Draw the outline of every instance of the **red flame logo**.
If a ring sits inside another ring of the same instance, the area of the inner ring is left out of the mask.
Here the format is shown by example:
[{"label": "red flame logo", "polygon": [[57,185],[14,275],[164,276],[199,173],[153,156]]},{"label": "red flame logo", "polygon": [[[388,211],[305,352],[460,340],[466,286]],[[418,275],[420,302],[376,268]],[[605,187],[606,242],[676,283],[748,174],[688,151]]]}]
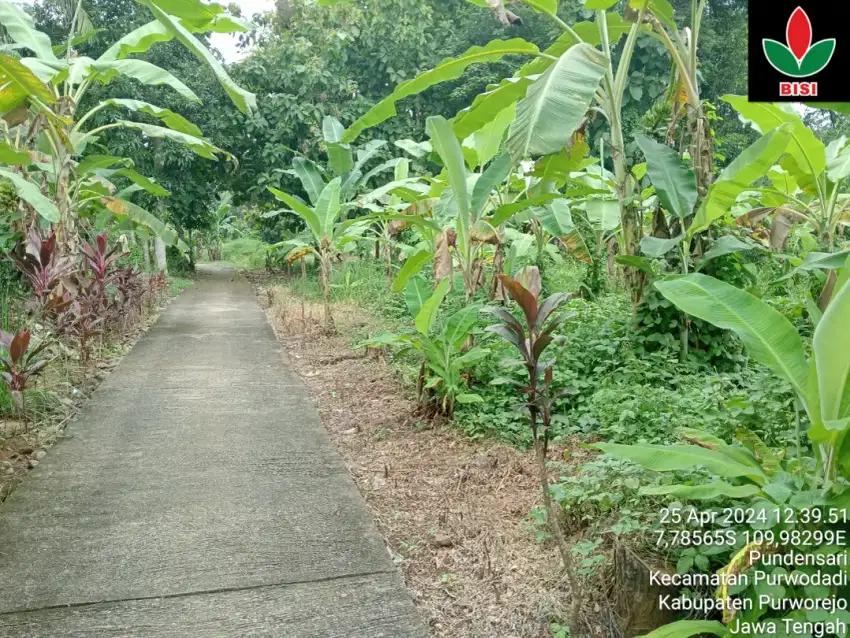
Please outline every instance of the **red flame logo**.
[{"label": "red flame logo", "polygon": [[808,15],[802,7],[797,7],[789,19],[786,29],[786,40],[790,49],[799,62],[802,60],[810,48],[812,43],[812,25]]}]

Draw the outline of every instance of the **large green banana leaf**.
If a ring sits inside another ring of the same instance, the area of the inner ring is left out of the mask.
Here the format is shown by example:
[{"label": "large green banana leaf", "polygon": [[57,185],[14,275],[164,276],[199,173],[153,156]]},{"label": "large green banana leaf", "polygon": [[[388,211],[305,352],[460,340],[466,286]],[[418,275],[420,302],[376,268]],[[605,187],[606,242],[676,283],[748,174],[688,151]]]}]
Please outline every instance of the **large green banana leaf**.
[{"label": "large green banana leaf", "polygon": [[711,450],[695,445],[656,445],[648,444],[628,445],[609,443],[598,443],[590,446],[617,457],[627,459],[637,463],[647,469],[658,472],[667,472],[688,469],[698,466],[704,467],[710,472],[724,478],[746,478],[762,486],[766,481],[766,477],[759,468],[740,463],[718,450]]},{"label": "large green banana leaf", "polygon": [[52,48],[50,40],[47,35],[36,30],[34,22],[30,16],[20,8],[11,2],[4,0],[0,2],[0,22],[11,40],[31,50],[40,58],[47,61],[53,61],[57,60]]},{"label": "large green banana leaf", "polygon": [[779,126],[766,134],[746,149],[733,161],[728,165],[710,188],[706,198],[698,210],[688,231],[689,237],[709,227],[711,223],[729,213],[735,204],[739,195],[750,188],[753,183],[767,175],[771,168],[787,151],[791,137],[791,130],[785,126]]},{"label": "large green banana leaf", "polygon": [[806,396],[808,366],[802,341],[794,326],[779,312],[761,300],[742,290],[719,280],[702,274],[693,274],[685,276],[669,278],[654,284],[659,291],[682,311],[724,329],[732,330],[742,339],[750,356],[790,382],[801,397]]},{"label": "large green banana leaf", "polygon": [[449,289],[451,281],[447,278],[440,282],[434,292],[422,305],[415,319],[415,326],[417,331],[422,335],[427,335],[435,323],[439,308]]},{"label": "large green banana leaf", "polygon": [[312,204],[316,204],[322,191],[324,190],[326,183],[317,168],[311,161],[301,157],[297,157],[293,159],[293,169],[300,180],[304,189],[308,196]]},{"label": "large green banana leaf", "polygon": [[743,121],[753,124],[756,129],[765,134],[786,123],[791,133],[791,140],[788,147],[789,154],[795,159],[798,168],[808,174],[810,178],[819,178],[826,168],[827,163],[825,146],[804,123],[791,105],[782,105],[767,103],[750,102],[746,96],[725,95],[721,98],[737,111]]},{"label": "large green banana leaf", "polygon": [[189,87],[169,72],[146,61],[133,59],[125,59],[104,62],[96,61],[92,62],[89,69],[95,73],[94,77],[103,83],[107,83],[119,75],[123,75],[134,79],[146,85],[168,85],[188,100],[199,103],[201,101]]},{"label": "large green banana leaf", "polygon": [[33,97],[47,104],[55,103],[55,98],[49,88],[26,66],[19,60],[0,53],[0,85],[4,86],[0,94],[0,114],[4,114],[26,103],[29,97]]},{"label": "large green banana leaf", "polygon": [[470,65],[497,61],[506,55],[515,54],[533,55],[539,52],[537,46],[517,37],[509,41],[495,40],[482,47],[476,46],[471,48],[457,58],[447,59],[433,69],[429,70],[410,80],[399,85],[392,94],[378,103],[348,128],[342,142],[352,142],[363,130],[377,125],[397,114],[395,105],[399,100],[422,92],[435,84],[459,78]]},{"label": "large green banana leaf", "polygon": [[102,102],[95,108],[109,106],[116,106],[125,108],[132,111],[145,113],[158,119],[169,128],[195,137],[203,137],[203,133],[200,128],[182,116],[168,109],[164,108],[142,101],[131,99],[109,99]]},{"label": "large green banana leaf", "polygon": [[666,625],[649,633],[639,638],[689,638],[700,635],[711,634],[718,636],[726,636],[728,632],[727,627],[718,621],[700,620],[683,620]]},{"label": "large green banana leaf", "polygon": [[655,188],[662,207],[670,213],[683,220],[692,213],[697,200],[696,178],[693,172],[683,164],[677,152],[668,146],[660,144],[642,134],[635,138],[637,143],[647,160],[647,171],[651,181]]},{"label": "large green banana leaf", "polygon": [[301,217],[307,224],[316,240],[319,241],[323,234],[322,224],[318,216],[315,211],[300,200],[278,189],[268,186],[268,190],[279,200],[289,206],[291,210]]},{"label": "large green banana leaf", "polygon": [[565,53],[537,80],[529,88],[526,96],[517,106],[517,115],[510,129],[507,146],[515,160],[519,161],[531,155],[545,155],[557,152],[567,144],[576,128],[584,117],[607,67],[607,57],[590,45],[582,43],[571,48]]},{"label": "large green banana leaf", "polygon": [[215,146],[203,138],[196,137],[182,132],[150,124],[120,120],[118,123],[124,127],[140,131],[150,137],[164,139],[171,139],[184,145],[200,156],[208,159],[217,160],[217,153],[224,154],[227,158],[231,157],[229,153]]},{"label": "large green banana leaf", "polygon": [[60,219],[60,212],[52,200],[43,195],[38,185],[26,179],[21,175],[5,169],[0,169],[0,176],[11,181],[16,190],[18,196],[27,203],[43,218],[47,221],[54,223],[58,223]]},{"label": "large green banana leaf", "polygon": [[458,210],[458,246],[465,246],[471,226],[470,219],[470,200],[468,192],[466,167],[462,149],[449,122],[441,116],[428,117],[426,124],[426,130],[431,140],[432,146],[442,160],[448,174],[449,181]]},{"label": "large green banana leaf", "polygon": [[174,38],[167,27],[157,20],[155,20],[142,26],[127,34],[117,41],[98,58],[98,62],[104,62],[122,59],[133,54],[146,53],[156,42],[167,42]]},{"label": "large green banana leaf", "polygon": [[135,223],[148,229],[161,238],[168,245],[176,245],[182,249],[186,248],[184,244],[178,240],[177,233],[154,215],[137,205],[122,199],[107,196],[100,200],[108,210],[118,217],[124,217]]},{"label": "large green banana leaf", "polygon": [[724,481],[713,481],[703,485],[672,485],[642,488],[639,493],[647,495],[667,495],[678,499],[693,500],[712,500],[722,497],[737,499],[749,498],[762,492],[758,486],[749,484],[739,486],[730,484]]},{"label": "large green banana leaf", "polygon": [[316,206],[316,214],[322,227],[323,235],[328,237],[332,237],[335,222],[341,210],[340,194],[341,186],[341,179],[337,177],[327,184],[320,194]]},{"label": "large green banana leaf", "polygon": [[828,429],[847,429],[847,423],[841,428],[839,423],[850,416],[850,286],[844,285],[830,302],[815,332],[813,343],[815,354],[820,403],[820,416],[825,425],[830,424]]},{"label": "large green banana leaf", "polygon": [[232,101],[243,114],[251,115],[257,108],[256,95],[243,89],[235,83],[226,71],[219,60],[182,24],[180,20],[171,16],[158,5],[161,0],[137,0],[147,6],[158,20],[167,27],[168,31],[198,58],[210,68]]},{"label": "large green banana leaf", "polygon": [[428,250],[421,250],[406,259],[404,263],[392,285],[393,292],[398,293],[402,292],[407,288],[409,280],[420,272],[423,266],[432,259],[432,253]]}]

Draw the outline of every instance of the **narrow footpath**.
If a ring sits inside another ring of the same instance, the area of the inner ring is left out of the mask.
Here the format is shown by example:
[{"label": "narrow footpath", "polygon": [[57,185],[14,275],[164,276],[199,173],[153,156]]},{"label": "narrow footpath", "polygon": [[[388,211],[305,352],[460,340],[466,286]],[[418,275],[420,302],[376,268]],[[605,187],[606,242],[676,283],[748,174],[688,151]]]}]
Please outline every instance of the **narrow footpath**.
[{"label": "narrow footpath", "polygon": [[0,636],[76,636],[191,637],[234,636],[420,638],[428,635],[375,529],[366,506],[323,427],[298,377],[291,371],[247,280],[227,269],[208,267],[102,384],[69,428],[68,434],[0,508]]}]

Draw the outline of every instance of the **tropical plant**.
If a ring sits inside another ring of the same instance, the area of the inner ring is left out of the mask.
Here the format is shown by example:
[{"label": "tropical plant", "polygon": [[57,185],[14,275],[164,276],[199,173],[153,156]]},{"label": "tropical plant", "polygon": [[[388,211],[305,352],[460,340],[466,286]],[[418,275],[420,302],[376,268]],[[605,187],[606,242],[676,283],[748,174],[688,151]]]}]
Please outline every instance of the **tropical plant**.
[{"label": "tropical plant", "polygon": [[224,240],[233,237],[238,236],[242,234],[235,224],[237,217],[233,214],[232,193],[228,192],[221,194],[218,205],[213,213],[212,224],[211,230],[207,235],[207,248],[211,261],[217,261],[221,259],[221,246]]},{"label": "tropical plant", "polygon": [[[719,498],[749,499],[749,506],[766,512],[765,524],[757,524],[760,534],[744,535],[724,571],[737,574],[757,566],[750,558],[750,551],[768,552],[782,532],[817,529],[828,530],[847,525],[842,520],[830,519],[829,512],[846,512],[850,481],[850,451],[848,447],[850,424],[850,360],[846,327],[850,317],[850,265],[848,261],[838,277],[834,295],[815,330],[811,356],[807,362],[805,345],[793,325],[770,305],[733,286],[702,274],[674,277],[655,284],[662,294],[686,313],[735,332],[744,343],[751,357],[790,383],[809,422],[808,436],[812,456],[806,453],[799,417],[795,449],[774,451],[745,428],[738,428],[739,445],[731,445],[709,434],[696,431],[682,432],[688,445],[622,445],[603,443],[592,446],[661,473],[699,466],[718,478],[707,485],[672,485],[652,490],[656,494],[667,494],[683,499],[702,500]],[[807,543],[792,534],[779,543],[785,551],[804,553],[828,551],[833,542],[825,535],[822,542]],[[780,597],[797,597],[793,590],[782,589]],[[769,610],[758,606],[756,620]],[[726,599],[730,594],[726,587],[717,594]],[[818,509],[819,515],[799,516]]]},{"label": "tropical plant", "polygon": [[69,302],[64,298],[67,288],[65,282],[76,270],[73,258],[68,256],[60,256],[57,246],[56,230],[52,231],[47,239],[43,239],[37,227],[33,227],[28,231],[25,242],[18,245],[9,256],[15,265],[24,275],[30,283],[35,296],[36,308],[40,318],[61,312],[69,307]]},{"label": "tropical plant", "polygon": [[[626,19],[606,11],[617,3],[607,0],[586,2],[586,8],[596,12],[596,23],[583,22],[570,27],[557,16],[557,2],[525,1],[527,5],[551,19],[562,31],[561,36],[542,53],[534,44],[518,38],[506,41],[496,40],[483,47],[477,46],[398,86],[392,94],[374,106],[346,130],[343,141],[350,142],[364,130],[396,115],[396,102],[442,82],[455,79],[471,65],[492,62],[508,55],[522,55],[535,57],[512,77],[476,97],[472,104],[453,119],[452,130],[458,138],[465,139],[502,115],[507,108],[514,113],[507,140],[507,148],[516,163],[528,157],[557,154],[574,142],[574,133],[584,131],[589,111],[601,111],[608,122],[616,192],[621,211],[623,240],[629,254],[633,254],[639,231],[632,203],[632,180],[628,169],[622,117],[623,96],[629,81],[629,71],[639,33],[652,29],[648,19],[675,29],[671,5],[665,0],[630,0]],[[612,50],[625,34],[627,38],[615,70]],[[481,0],[469,0],[474,4],[485,6]],[[695,55],[696,43],[690,45]]]},{"label": "tropical plant", "polygon": [[539,299],[542,284],[537,267],[525,267],[514,280],[504,275],[499,275],[499,280],[523,312],[524,324],[505,309],[496,307],[487,309],[500,321],[487,329],[501,337],[519,351],[528,376],[528,384],[507,380],[521,389],[528,409],[541,489],[550,529],[557,543],[569,581],[572,599],[572,616],[570,624],[574,633],[578,636],[579,618],[582,597],[569,549],[561,525],[561,516],[552,499],[547,467],[553,408],[557,400],[576,391],[570,387],[556,391],[553,387],[553,372],[557,361],[544,359],[544,352],[556,338],[553,333],[567,317],[558,309],[570,299],[567,293],[555,293],[540,303]]},{"label": "tropical plant", "polygon": [[308,243],[298,239],[292,239],[273,245],[271,249],[283,247],[292,248],[286,258],[289,264],[311,254],[315,255],[319,262],[321,270],[321,283],[323,291],[326,330],[333,331],[334,325],[330,304],[331,290],[332,263],[338,253],[348,244],[360,237],[365,230],[366,221],[359,224],[347,224],[339,218],[345,210],[340,200],[341,180],[338,176],[325,185],[322,181],[321,191],[315,194],[315,201],[312,207],[301,200],[275,188],[269,187],[270,192],[304,221],[312,236],[312,241]]},{"label": "tropical plant", "polygon": [[[2,139],[4,167],[0,174],[15,186],[18,196],[45,221],[56,225],[58,242],[63,253],[77,254],[80,216],[93,213],[107,213],[147,227],[173,245],[177,236],[160,220],[127,199],[131,192],[142,189],[155,196],[168,195],[166,190],[133,170],[129,159],[100,155],[84,155],[104,131],[119,128],[137,131],[153,139],[172,139],[209,160],[225,153],[206,140],[197,127],[173,111],[146,102],[124,99],[106,99],[83,113],[77,112],[90,88],[122,75],[150,85],[167,85],[187,99],[198,102],[199,98],[183,83],[168,72],[145,61],[128,57],[148,51],[155,43],[176,39],[212,69],[233,102],[246,114],[257,106],[254,96],[235,85],[220,63],[193,34],[211,31],[248,31],[251,25],[225,13],[223,6],[192,0],[169,2],[141,0],[156,19],[121,38],[97,59],[73,54],[81,23],[76,19],[62,53],[56,54],[47,35],[36,30],[30,16],[7,0],[0,1],[0,23],[19,51],[29,51],[31,55],[18,58],[6,53],[0,54],[0,69],[7,80],[8,99],[3,104]],[[111,106],[157,118],[164,126],[120,120],[87,131],[85,124],[97,113]],[[120,192],[110,180],[113,175],[128,178],[134,185]],[[77,1],[77,16],[82,5]]]},{"label": "tropical plant", "polygon": [[2,373],[0,373],[6,386],[10,392],[17,409],[23,411],[24,407],[23,393],[27,388],[31,379],[42,372],[49,362],[43,355],[48,345],[46,341],[30,349],[31,334],[29,330],[23,330],[14,334],[0,330],[0,345],[7,351],[0,354],[0,364],[2,364]]},{"label": "tropical plant", "polygon": [[61,315],[57,324],[57,330],[60,335],[67,335],[76,341],[79,351],[79,357],[86,370],[91,359],[91,347],[93,339],[103,334],[107,317],[106,308],[107,301],[104,287],[98,280],[90,279],[80,282],[73,296],[73,300],[69,310]]},{"label": "tropical plant", "polygon": [[119,321],[122,328],[125,332],[136,324],[143,305],[145,289],[144,284],[138,271],[133,266],[128,266],[114,270],[112,281],[116,289],[115,298],[113,304],[115,318]]},{"label": "tropical plant", "polygon": [[[762,206],[740,214],[734,219],[738,225],[753,228],[766,219],[772,220],[769,244],[774,251],[783,252],[790,231],[795,224],[805,224],[827,252],[833,253],[844,228],[850,223],[850,202],[843,191],[850,173],[850,147],[845,137],[840,137],[827,145],[818,139],[794,110],[782,105],[749,103],[746,97],[727,95],[722,98],[739,113],[741,119],[763,135],[751,148],[782,149],[778,155],[769,152],[756,163],[739,158],[723,172],[728,173],[734,164],[737,169],[734,179],[726,179],[726,184],[712,187],[706,199],[700,225],[704,227],[715,220],[726,216],[747,192],[759,192]],[[768,177],[769,185],[756,185],[764,177]],[[840,110],[840,106],[826,105]]]},{"label": "tropical plant", "polygon": [[[299,178],[310,203],[273,187],[267,188],[277,199],[286,205],[289,209],[267,213],[268,217],[291,211],[303,220],[311,237],[311,242],[298,238],[288,239],[271,246],[270,250],[290,248],[285,260],[290,264],[314,254],[320,265],[322,286],[324,294],[326,329],[332,330],[334,325],[330,307],[332,265],[335,258],[367,233],[374,222],[400,220],[410,223],[427,224],[423,217],[398,215],[386,210],[388,205],[378,203],[399,191],[410,191],[414,198],[421,197],[419,191],[424,189],[417,178],[406,177],[397,181],[391,181],[366,193],[370,180],[381,173],[393,169],[405,161],[401,158],[395,158],[366,171],[365,167],[387,143],[379,140],[370,142],[366,147],[357,151],[355,160],[350,145],[342,143],[343,128],[335,118],[326,116],[323,127],[333,178],[326,182],[319,165],[301,156],[295,158],[291,172]],[[349,211],[358,208],[375,211],[372,215],[346,220]]]},{"label": "tropical plant", "polygon": [[[660,259],[672,251],[676,251],[676,257],[681,274],[688,274],[694,265],[698,271],[717,257],[761,248],[758,244],[747,242],[730,235],[723,236],[714,243],[695,264],[693,252],[694,236],[687,228],[694,215],[698,199],[698,182],[694,171],[684,164],[675,150],[643,136],[637,136],[636,141],[647,159],[646,173],[652,184],[659,208],[655,216],[656,233],[661,226],[666,237],[648,236],[641,239],[640,248],[645,257],[633,256],[618,256],[618,261],[636,268],[654,278],[655,271],[649,260]],[[689,322],[686,316],[681,323],[681,360],[687,359],[689,347]],[[668,224],[663,211],[669,213],[671,220]],[[671,228],[679,234],[669,237]],[[724,184],[724,176],[720,177],[720,185]]]},{"label": "tropical plant", "polygon": [[114,267],[117,261],[124,255],[118,243],[110,250],[108,246],[108,231],[104,230],[101,234],[96,237],[93,245],[86,242],[82,249],[83,260],[85,268],[100,285],[104,286],[111,282]]},{"label": "tropical plant", "polygon": [[409,310],[415,318],[416,335],[384,334],[360,343],[358,347],[384,347],[390,345],[400,345],[407,349],[411,348],[422,354],[423,360],[417,385],[421,401],[428,394],[433,394],[442,413],[451,417],[457,403],[463,404],[480,403],[483,397],[469,390],[469,382],[464,373],[468,368],[488,355],[489,350],[478,347],[466,348],[469,337],[476,323],[481,307],[477,305],[468,306],[439,321],[440,308],[449,290],[449,280],[443,280],[432,293],[427,281],[420,277],[414,277],[408,284],[404,295]]}]

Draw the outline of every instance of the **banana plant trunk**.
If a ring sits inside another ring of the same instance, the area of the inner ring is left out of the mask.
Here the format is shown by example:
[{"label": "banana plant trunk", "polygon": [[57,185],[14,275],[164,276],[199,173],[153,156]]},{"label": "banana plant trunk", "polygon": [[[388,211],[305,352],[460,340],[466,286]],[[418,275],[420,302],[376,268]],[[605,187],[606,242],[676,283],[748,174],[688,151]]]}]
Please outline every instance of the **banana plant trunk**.
[{"label": "banana plant trunk", "polygon": [[327,247],[327,242],[326,238],[323,242],[321,257],[321,279],[323,291],[324,301],[325,329],[328,332],[333,332],[335,328],[334,321],[331,312],[331,305],[330,301],[331,291],[331,256]]},{"label": "banana plant trunk", "polygon": [[[642,232],[642,228],[637,210],[630,195],[631,187],[631,180],[625,154],[625,147],[621,123],[617,119],[611,128],[611,150],[614,169],[616,189],[621,215],[623,245],[619,248],[627,255],[637,255]],[[626,268],[626,280],[634,302],[640,299],[643,281],[636,269]]]},{"label": "banana plant trunk", "polygon": [[57,231],[57,236],[61,253],[66,255],[75,256],[79,247],[79,238],[75,218],[70,199],[70,167],[66,159],[62,157],[61,166],[56,180],[55,193],[56,204],[60,214],[60,219]]}]

